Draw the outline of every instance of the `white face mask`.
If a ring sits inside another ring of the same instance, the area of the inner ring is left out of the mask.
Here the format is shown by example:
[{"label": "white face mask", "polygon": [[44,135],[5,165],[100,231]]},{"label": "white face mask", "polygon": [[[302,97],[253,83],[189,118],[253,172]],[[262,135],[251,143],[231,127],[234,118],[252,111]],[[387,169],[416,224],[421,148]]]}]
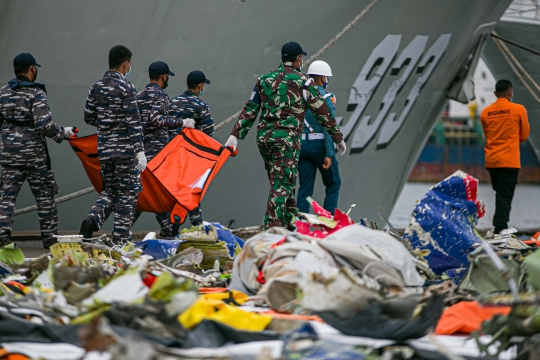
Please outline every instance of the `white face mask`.
[{"label": "white face mask", "polygon": [[301,58],[302,62],[300,66],[300,70],[302,70],[304,65],[304,62],[303,57]]},{"label": "white face mask", "polygon": [[130,65],[129,63],[130,67],[128,72],[126,72],[125,76],[126,80],[130,74],[132,69],[131,64]]}]

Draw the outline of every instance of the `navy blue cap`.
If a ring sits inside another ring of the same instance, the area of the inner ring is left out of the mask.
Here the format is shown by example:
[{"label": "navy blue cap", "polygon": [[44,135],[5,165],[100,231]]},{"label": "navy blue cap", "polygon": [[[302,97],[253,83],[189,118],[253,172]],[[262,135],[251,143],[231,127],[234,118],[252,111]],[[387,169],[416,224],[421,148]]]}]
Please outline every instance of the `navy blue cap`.
[{"label": "navy blue cap", "polygon": [[175,76],[175,73],[171,72],[168,66],[165,62],[161,61],[157,61],[152,63],[149,67],[149,73],[150,77],[159,76],[157,75],[167,74],[171,76]]},{"label": "navy blue cap", "polygon": [[197,70],[193,71],[192,71],[188,74],[187,81],[188,84],[198,84],[203,83],[210,84],[210,80],[206,78],[205,74],[201,71]]},{"label": "navy blue cap", "polygon": [[41,65],[37,63],[35,59],[31,54],[27,53],[21,53],[14,58],[13,63],[14,69],[18,70],[31,65],[34,65],[38,67],[41,67]]},{"label": "navy blue cap", "polygon": [[286,57],[293,56],[297,56],[301,54],[305,56],[307,55],[307,54],[297,42],[289,42],[285,44],[284,44],[281,50],[281,52],[282,56]]}]

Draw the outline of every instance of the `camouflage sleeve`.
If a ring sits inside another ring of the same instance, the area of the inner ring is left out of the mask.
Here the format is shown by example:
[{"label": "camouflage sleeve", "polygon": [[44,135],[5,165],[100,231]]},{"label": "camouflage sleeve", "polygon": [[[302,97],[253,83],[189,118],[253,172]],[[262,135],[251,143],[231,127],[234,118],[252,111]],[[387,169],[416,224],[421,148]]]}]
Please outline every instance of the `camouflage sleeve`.
[{"label": "camouflage sleeve", "polygon": [[93,126],[97,126],[97,114],[96,107],[93,96],[94,87],[91,87],[87,98],[86,103],[84,114],[84,121],[89,125]]},{"label": "camouflage sleeve", "polygon": [[169,98],[167,94],[162,93],[156,95],[156,98],[153,104],[150,117],[146,125],[146,130],[152,130],[158,128],[174,128],[181,127],[183,123],[182,119],[177,118],[169,116]]},{"label": "camouflage sleeve", "polygon": [[[175,119],[179,121],[181,121],[181,112],[179,108],[176,104],[175,99],[173,99],[169,101],[168,108],[168,113],[169,117]],[[170,128],[169,131],[169,139],[171,139],[178,134],[182,127],[183,123],[183,121],[178,128]]]},{"label": "camouflage sleeve", "polygon": [[47,96],[44,91],[39,91],[35,98],[33,99],[32,108],[32,113],[34,124],[35,132],[43,135],[52,139],[58,143],[62,142],[64,138],[64,129],[60,126],[56,124],[52,121],[52,114],[49,107]]},{"label": "camouflage sleeve", "polygon": [[238,120],[232,130],[231,135],[232,135],[240,139],[244,139],[254,123],[260,110],[261,105],[260,104],[260,91],[258,87],[259,83],[258,81],[254,88],[250,97],[240,115]]},{"label": "camouflage sleeve", "polygon": [[144,152],[141,120],[140,119],[140,115],[137,104],[137,94],[135,89],[132,85],[126,89],[126,91],[123,96],[123,110],[127,127],[131,141],[134,147],[135,153]]},{"label": "camouflage sleeve", "polygon": [[335,112],[333,115],[331,108],[327,103],[316,87],[317,86],[309,85],[307,88],[308,105],[317,121],[322,125],[332,138],[335,143],[339,143],[343,140],[343,136],[336,122],[335,117]]},{"label": "camouflage sleeve", "polygon": [[214,132],[214,121],[212,118],[208,104],[204,103],[200,103],[202,104],[198,107],[198,114],[199,118],[195,118],[200,128],[205,134],[209,136],[213,136]]}]

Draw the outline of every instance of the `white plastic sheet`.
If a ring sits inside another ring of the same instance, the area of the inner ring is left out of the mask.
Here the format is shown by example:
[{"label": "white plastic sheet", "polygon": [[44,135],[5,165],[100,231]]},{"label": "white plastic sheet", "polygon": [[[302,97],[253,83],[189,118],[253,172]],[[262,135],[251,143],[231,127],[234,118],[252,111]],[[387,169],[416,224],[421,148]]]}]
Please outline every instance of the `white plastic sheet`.
[{"label": "white plastic sheet", "polygon": [[413,257],[401,242],[390,235],[382,231],[370,229],[364,226],[356,224],[345,227],[333,234],[320,241],[322,247],[326,242],[338,241],[350,243],[352,248],[356,247],[369,246],[371,250],[379,256],[382,261],[391,265],[396,269],[400,271],[406,286],[423,286],[424,280],[417,271],[415,266]]}]

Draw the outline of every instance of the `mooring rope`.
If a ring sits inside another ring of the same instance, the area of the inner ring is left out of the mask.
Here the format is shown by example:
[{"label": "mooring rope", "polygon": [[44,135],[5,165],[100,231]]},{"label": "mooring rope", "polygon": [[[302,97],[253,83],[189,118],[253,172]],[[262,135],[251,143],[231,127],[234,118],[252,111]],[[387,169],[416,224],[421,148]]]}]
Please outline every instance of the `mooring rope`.
[{"label": "mooring rope", "polygon": [[[379,0],[372,0],[360,13],[329,41],[308,59],[304,63],[305,67],[309,65],[325,52],[356,24]],[[64,202],[84,195],[93,191],[94,191],[94,187],[90,187],[55,199],[56,203]],[[219,130],[232,121],[238,118],[242,110],[241,109],[214,127],[215,131]],[[37,210],[37,206],[34,205],[15,211],[15,216]]]},{"label": "mooring rope", "polygon": [[[530,85],[525,79],[520,72],[521,71],[525,76],[538,91],[540,91],[540,87],[532,77],[525,69],[522,65],[508,48],[504,42],[498,38],[494,38],[494,41],[499,50],[508,64],[519,79],[536,101],[540,104],[540,98]],[[493,30],[493,34],[498,36],[498,34]]]},{"label": "mooring rope", "polygon": [[[308,59],[304,62],[304,66],[308,66],[319,57],[335,43],[357,23],[379,0],[372,0],[362,11],[339,32],[329,41]],[[232,121],[237,119],[243,109],[241,109],[226,119],[215,126],[215,130],[219,130]]]}]

